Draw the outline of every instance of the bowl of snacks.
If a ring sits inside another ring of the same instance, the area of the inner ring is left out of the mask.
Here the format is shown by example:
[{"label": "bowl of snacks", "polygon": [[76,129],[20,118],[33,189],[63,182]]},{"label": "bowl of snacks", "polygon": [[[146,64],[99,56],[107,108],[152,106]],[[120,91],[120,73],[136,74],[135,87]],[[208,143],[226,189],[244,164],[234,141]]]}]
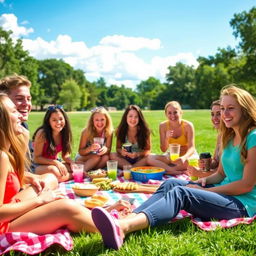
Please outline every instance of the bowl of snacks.
[{"label": "bowl of snacks", "polygon": [[76,195],[85,197],[86,195],[86,197],[94,195],[99,189],[96,185],[92,184],[76,184],[72,186],[72,188],[74,192]]},{"label": "bowl of snacks", "polygon": [[131,172],[133,180],[137,181],[146,182],[150,179],[158,180],[162,180],[163,175],[165,172],[166,171],[162,168],[150,166],[144,166],[142,167],[137,167],[131,168]]},{"label": "bowl of snacks", "polygon": [[102,178],[107,176],[107,172],[103,169],[99,169],[95,170],[92,170],[87,173],[90,178],[91,179],[98,178]]}]

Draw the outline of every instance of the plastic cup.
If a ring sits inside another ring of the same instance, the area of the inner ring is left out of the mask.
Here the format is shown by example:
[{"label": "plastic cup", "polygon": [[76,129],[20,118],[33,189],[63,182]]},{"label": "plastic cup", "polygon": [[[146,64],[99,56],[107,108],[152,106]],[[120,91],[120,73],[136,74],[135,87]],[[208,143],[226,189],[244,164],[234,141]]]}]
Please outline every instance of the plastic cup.
[{"label": "plastic cup", "polygon": [[[93,140],[94,144],[98,144],[100,147],[101,149],[104,144],[104,138],[100,137],[94,137]],[[96,152],[97,154],[99,150],[98,150],[94,152],[92,152],[96,154]]]},{"label": "plastic cup", "polygon": [[123,143],[123,148],[127,150],[126,151],[131,153],[132,151],[132,144],[130,143],[125,143],[124,145]]},{"label": "plastic cup", "polygon": [[130,165],[124,165],[123,168],[123,175],[126,180],[130,180],[131,178],[131,170],[132,166]]},{"label": "plastic cup", "polygon": [[173,161],[174,161],[179,158],[180,154],[180,144],[169,144],[170,154],[170,160]]},{"label": "plastic cup", "polygon": [[83,180],[84,176],[84,166],[83,164],[79,164],[73,163],[75,164],[71,164],[72,172],[74,181],[77,182],[83,182],[84,178]]},{"label": "plastic cup", "polygon": [[114,160],[110,160],[108,161],[107,162],[107,169],[108,177],[114,180],[117,178],[117,170],[118,162]]},{"label": "plastic cup", "polygon": [[198,159],[194,158],[190,158],[189,160],[188,158],[188,162],[189,166],[196,167],[198,167]]}]

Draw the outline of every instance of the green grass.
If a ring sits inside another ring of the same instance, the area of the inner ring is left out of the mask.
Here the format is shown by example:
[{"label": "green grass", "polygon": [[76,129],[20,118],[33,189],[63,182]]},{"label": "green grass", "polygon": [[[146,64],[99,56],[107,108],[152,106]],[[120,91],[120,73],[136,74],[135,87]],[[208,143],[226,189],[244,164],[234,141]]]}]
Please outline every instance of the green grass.
[{"label": "green grass", "polygon": [[[70,252],[65,252],[62,248],[56,247],[52,247],[42,254],[43,255],[105,255],[119,255],[123,256],[130,255],[197,255],[225,255],[229,256],[256,255],[256,227],[255,223],[248,225],[241,225],[228,229],[219,229],[209,232],[203,231],[196,227],[189,219],[185,219],[169,224],[155,228],[151,228],[131,234],[127,237],[125,242],[120,251],[116,251],[107,249],[103,246],[101,238],[99,234],[76,234],[72,235],[74,239],[74,249]],[[196,141],[196,147],[198,152],[207,151],[214,152],[216,133],[212,128],[210,121],[209,110],[190,110],[184,112],[183,118],[192,121],[195,127]],[[151,128],[153,133],[152,138],[152,152],[160,154],[159,143],[158,126],[161,121],[165,119],[163,111],[149,111],[144,113],[145,117]],[[77,152],[81,129],[85,126],[90,113],[78,113],[69,113],[74,138],[73,155]],[[32,113],[29,122],[31,133],[40,125],[43,113]],[[115,128],[121,119],[122,112],[113,112],[111,115]],[[115,141],[114,138],[112,150],[114,149]]]}]

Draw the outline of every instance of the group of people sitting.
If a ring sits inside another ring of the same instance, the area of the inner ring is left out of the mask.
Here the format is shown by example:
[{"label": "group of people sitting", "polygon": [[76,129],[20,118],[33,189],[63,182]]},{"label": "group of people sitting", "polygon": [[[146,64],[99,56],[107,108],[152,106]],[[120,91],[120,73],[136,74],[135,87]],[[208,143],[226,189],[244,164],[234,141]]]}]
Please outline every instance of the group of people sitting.
[{"label": "group of people sitting", "polygon": [[[228,219],[240,217],[252,216],[256,215],[256,177],[255,173],[256,165],[254,158],[256,151],[256,102],[252,95],[246,91],[234,85],[225,86],[221,91],[219,101],[213,102],[211,109],[212,121],[214,126],[218,131],[215,153],[211,162],[211,168],[218,170],[211,175],[194,181],[186,181],[172,178],[164,182],[152,196],[140,206],[131,212],[129,203],[120,201],[106,209],[96,207],[91,211],[69,199],[65,198],[58,189],[58,182],[72,179],[70,164],[74,161],[70,158],[72,138],[70,123],[62,106],[56,105],[48,107],[42,125],[36,131],[33,137],[34,156],[33,161],[36,174],[26,171],[30,166],[27,148],[29,135],[26,124],[31,107],[30,83],[24,76],[10,76],[0,81],[0,220],[0,233],[19,231],[33,232],[39,234],[50,233],[63,226],[74,232],[86,231],[91,232],[100,232],[106,246],[116,249],[120,249],[126,234],[131,232],[159,224],[166,223],[177,215],[180,210],[185,210],[195,216],[205,219]],[[174,175],[181,174],[187,169],[189,157],[195,153],[194,128],[192,123],[182,119],[182,111],[179,103],[175,101],[166,103],[165,110],[167,120],[159,125],[160,145],[162,152],[166,152],[170,143],[177,143],[181,145],[181,153],[179,158],[172,162],[164,155],[155,155],[151,154],[150,130],[139,107],[134,105],[127,107],[116,130],[116,153],[111,153],[113,130],[111,118],[105,108],[99,107],[93,109],[87,125],[81,134],[79,149],[75,161],[84,162],[85,171],[105,167],[107,160],[116,159],[121,168],[128,163],[134,166],[152,165],[164,168],[168,174]],[[124,218],[117,220],[108,212],[114,208],[118,210],[126,208],[129,214]],[[122,145],[128,142],[132,144],[132,152],[127,151]],[[100,137],[104,139],[102,145],[94,142],[93,137]],[[58,153],[62,153],[62,162],[58,158]]]},{"label": "group of people sitting", "polygon": [[[112,141],[114,132],[111,118],[107,110],[103,107],[97,107],[93,109],[88,121],[86,128],[82,130],[78,152],[74,161],[84,163],[85,175],[88,170],[104,168],[108,160],[117,160],[120,168],[127,164],[133,167],[149,165],[161,167],[165,169],[167,174],[175,175],[181,174],[186,170],[188,158],[195,152],[194,132],[193,123],[182,119],[182,112],[180,104],[174,100],[166,104],[165,113],[168,120],[160,123],[160,145],[163,152],[167,151],[170,143],[176,143],[181,145],[180,157],[172,163],[166,154],[162,155],[155,155],[151,154],[151,132],[140,108],[135,105],[130,105],[126,108],[115,133],[116,137],[116,152],[111,153]],[[62,106],[56,105],[48,107],[42,124],[36,131],[33,136],[35,172],[37,174],[53,173],[57,177],[60,182],[72,179],[72,174],[71,165],[73,161],[70,157],[71,151],[72,136],[70,123],[67,115]],[[94,138],[102,138],[102,145],[94,141]],[[127,143],[132,147],[129,150],[122,146]],[[58,161],[58,153],[62,153],[62,161]]]}]

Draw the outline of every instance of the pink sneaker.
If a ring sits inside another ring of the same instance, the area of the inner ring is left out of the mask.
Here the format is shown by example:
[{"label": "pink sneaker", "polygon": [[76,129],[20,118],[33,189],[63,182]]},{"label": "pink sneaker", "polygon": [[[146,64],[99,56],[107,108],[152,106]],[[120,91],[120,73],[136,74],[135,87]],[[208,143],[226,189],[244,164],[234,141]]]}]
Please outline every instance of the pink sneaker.
[{"label": "pink sneaker", "polygon": [[104,244],[109,248],[113,248],[113,249],[117,250],[121,247],[123,243],[123,239],[121,236],[120,228],[113,217],[105,209],[98,207],[96,207],[92,209],[92,218],[94,222],[94,223],[99,231],[101,233]]}]

